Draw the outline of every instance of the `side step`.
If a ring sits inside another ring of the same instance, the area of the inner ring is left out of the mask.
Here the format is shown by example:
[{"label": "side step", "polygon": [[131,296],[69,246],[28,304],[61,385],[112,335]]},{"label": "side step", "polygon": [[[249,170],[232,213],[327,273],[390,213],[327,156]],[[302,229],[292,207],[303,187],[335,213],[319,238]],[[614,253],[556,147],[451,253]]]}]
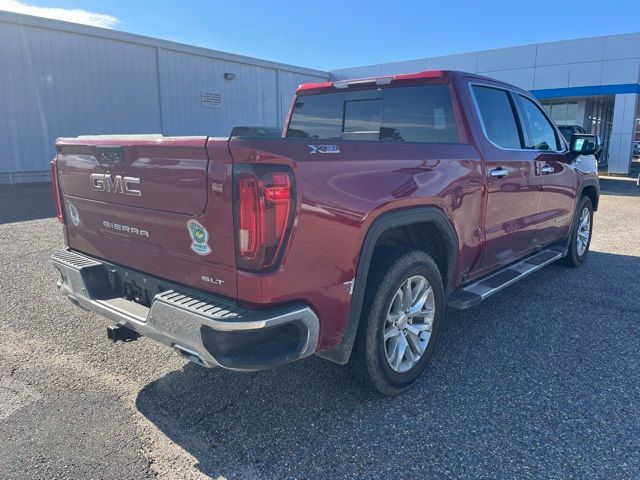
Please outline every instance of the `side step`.
[{"label": "side step", "polygon": [[466,309],[475,306],[488,297],[547,265],[563,257],[564,251],[549,249],[537,253],[517,263],[508,266],[496,272],[473,283],[468,284],[452,293],[449,298],[448,305],[457,309]]}]

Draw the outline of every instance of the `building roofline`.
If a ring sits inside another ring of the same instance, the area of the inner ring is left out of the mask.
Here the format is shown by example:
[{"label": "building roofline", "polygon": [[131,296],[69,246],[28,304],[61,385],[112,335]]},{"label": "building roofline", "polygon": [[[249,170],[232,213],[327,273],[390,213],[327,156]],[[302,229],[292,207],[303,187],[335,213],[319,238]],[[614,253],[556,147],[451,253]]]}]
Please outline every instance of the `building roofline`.
[{"label": "building roofline", "polygon": [[517,44],[479,50],[474,50],[455,52],[450,53],[401,59],[369,64],[345,66],[330,69],[329,74],[343,70],[347,70],[361,68],[373,67],[386,64],[438,59],[445,57],[468,55],[491,52],[508,49],[526,47],[547,45],[557,43],[587,40],[594,39],[603,39],[627,36],[632,35],[640,35],[640,31],[635,32],[628,32],[616,34],[579,37],[560,40],[552,40],[541,42]]},{"label": "building roofline", "polygon": [[191,54],[232,62],[269,68],[289,72],[328,78],[329,72],[277,62],[195,46],[177,42],[121,31],[35,16],[0,10],[0,22],[9,23],[85,35],[158,48]]}]

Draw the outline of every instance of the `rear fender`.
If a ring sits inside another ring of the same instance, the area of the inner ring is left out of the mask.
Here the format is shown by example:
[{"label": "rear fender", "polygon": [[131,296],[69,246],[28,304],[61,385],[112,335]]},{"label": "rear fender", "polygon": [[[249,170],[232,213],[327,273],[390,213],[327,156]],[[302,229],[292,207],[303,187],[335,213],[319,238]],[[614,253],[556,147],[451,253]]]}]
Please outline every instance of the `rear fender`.
[{"label": "rear fender", "polygon": [[406,226],[418,223],[431,222],[437,223],[447,235],[451,254],[447,276],[448,281],[445,287],[445,298],[451,290],[458,256],[458,243],[456,234],[448,219],[440,209],[433,207],[419,207],[405,210],[388,212],[375,219],[367,232],[360,252],[347,324],[341,341],[335,346],[317,353],[321,357],[340,364],[345,364],[349,361],[357,333],[360,320],[370,266],[377,241],[384,232],[397,227]]}]

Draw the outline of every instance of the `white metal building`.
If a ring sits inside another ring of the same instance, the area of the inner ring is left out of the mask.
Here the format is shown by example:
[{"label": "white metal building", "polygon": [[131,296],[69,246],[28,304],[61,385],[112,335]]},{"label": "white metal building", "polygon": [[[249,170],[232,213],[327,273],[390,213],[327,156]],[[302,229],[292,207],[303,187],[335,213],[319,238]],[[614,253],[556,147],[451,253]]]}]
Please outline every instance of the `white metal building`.
[{"label": "white metal building", "polygon": [[562,41],[343,69],[326,72],[242,56],[116,31],[0,11],[0,145],[0,183],[16,183],[48,180],[55,137],[87,134],[158,133],[169,135],[228,135],[233,125],[281,126],[295,89],[300,83],[411,72],[433,69],[452,69],[480,73],[512,83],[533,92],[558,124],[583,126],[588,131],[600,134],[605,144],[604,157],[611,173],[628,173],[631,166],[631,153],[634,141],[640,142],[639,98],[640,94],[640,33]]},{"label": "white metal building", "polygon": [[49,162],[54,154],[53,143],[56,137],[87,134],[162,133],[168,135],[228,135],[233,125],[277,126],[282,124],[295,90],[299,83],[325,81],[329,73],[320,71],[231,54],[105,29],[0,11],[0,157],[0,184],[49,180]]},{"label": "white metal building", "polygon": [[440,69],[460,70],[477,73],[511,83],[532,92],[545,107],[554,121],[560,125],[580,125],[589,132],[600,134],[604,144],[603,159],[608,161],[608,172],[624,174],[630,172],[633,144],[640,141],[639,99],[640,95],[640,33],[627,34],[536,44],[436,57],[342,69],[330,72],[333,79],[341,79]]}]

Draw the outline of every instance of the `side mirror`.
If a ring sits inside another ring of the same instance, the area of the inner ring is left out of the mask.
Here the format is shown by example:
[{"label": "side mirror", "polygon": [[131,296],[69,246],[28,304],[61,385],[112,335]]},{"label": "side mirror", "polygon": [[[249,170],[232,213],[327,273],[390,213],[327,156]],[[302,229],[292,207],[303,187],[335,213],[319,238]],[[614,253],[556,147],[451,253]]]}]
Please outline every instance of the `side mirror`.
[{"label": "side mirror", "polygon": [[600,151],[601,147],[599,136],[594,134],[573,134],[571,138],[570,147],[570,151],[577,156],[578,155],[595,155]]}]

